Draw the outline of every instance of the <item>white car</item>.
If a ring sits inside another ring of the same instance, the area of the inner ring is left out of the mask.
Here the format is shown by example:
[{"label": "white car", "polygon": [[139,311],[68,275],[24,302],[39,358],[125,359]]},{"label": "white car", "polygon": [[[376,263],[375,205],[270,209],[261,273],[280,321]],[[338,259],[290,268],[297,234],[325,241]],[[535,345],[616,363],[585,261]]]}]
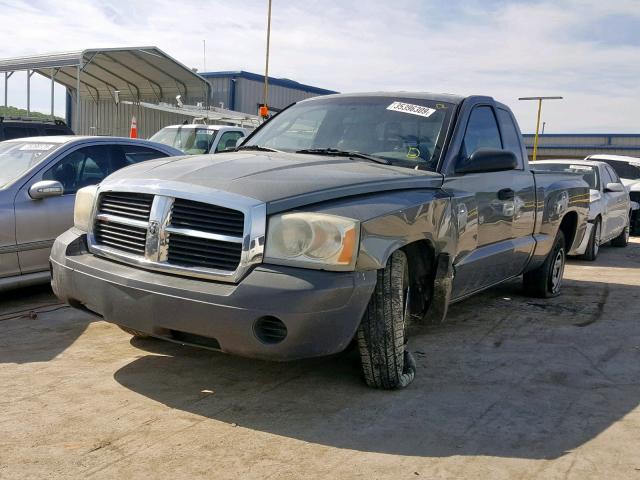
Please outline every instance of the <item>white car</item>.
[{"label": "white car", "polygon": [[627,190],[613,168],[606,163],[598,161],[584,160],[558,159],[560,160],[546,160],[534,162],[536,169],[558,172],[574,173],[581,175],[590,188],[590,204],[587,231],[581,244],[575,252],[587,260],[595,260],[600,246],[610,241],[612,246],[625,247],[628,243],[630,229],[631,205],[629,194]]},{"label": "white car", "polygon": [[244,138],[249,133],[246,129],[238,127],[233,127],[217,125],[195,124],[186,124],[182,125],[174,125],[165,127],[160,130],[150,138],[151,141],[161,143],[176,148],[189,155],[213,153],[219,153],[234,148],[240,139]]},{"label": "white car", "polygon": [[604,162],[613,168],[618,175],[629,192],[632,205],[631,233],[635,235],[640,235],[640,158],[627,156],[598,154],[589,156],[584,160],[591,160]]}]

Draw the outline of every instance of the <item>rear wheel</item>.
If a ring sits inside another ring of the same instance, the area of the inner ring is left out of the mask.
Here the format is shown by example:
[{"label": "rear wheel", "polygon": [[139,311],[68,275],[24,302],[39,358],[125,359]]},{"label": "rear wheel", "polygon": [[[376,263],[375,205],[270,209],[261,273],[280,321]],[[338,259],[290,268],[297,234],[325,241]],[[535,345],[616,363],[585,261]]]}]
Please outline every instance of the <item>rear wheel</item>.
[{"label": "rear wheel", "polygon": [[406,387],[413,381],[415,374],[415,361],[406,348],[407,338],[407,321],[409,317],[410,293],[409,271],[407,257],[403,251],[397,251],[392,254],[384,269],[378,271],[377,283],[357,333],[359,350],[365,381],[370,387],[382,389],[393,389]]},{"label": "rear wheel", "polygon": [[523,285],[526,293],[531,296],[545,298],[559,296],[561,288],[566,258],[565,244],[565,240],[563,232],[559,230],[554,241],[553,247],[542,265],[535,270],[525,273],[523,279]]},{"label": "rear wheel", "polygon": [[615,238],[611,241],[611,245],[615,247],[625,247],[628,245],[630,232],[630,219],[631,215],[629,215],[629,219],[622,232]]},{"label": "rear wheel", "polygon": [[118,326],[119,328],[136,338],[150,338],[151,336],[143,332],[126,327],[119,325]]},{"label": "rear wheel", "polygon": [[601,238],[601,222],[600,218],[596,218],[594,222],[593,228],[591,232],[591,235],[584,254],[583,253],[582,258],[586,260],[593,261],[596,259],[599,249]]}]

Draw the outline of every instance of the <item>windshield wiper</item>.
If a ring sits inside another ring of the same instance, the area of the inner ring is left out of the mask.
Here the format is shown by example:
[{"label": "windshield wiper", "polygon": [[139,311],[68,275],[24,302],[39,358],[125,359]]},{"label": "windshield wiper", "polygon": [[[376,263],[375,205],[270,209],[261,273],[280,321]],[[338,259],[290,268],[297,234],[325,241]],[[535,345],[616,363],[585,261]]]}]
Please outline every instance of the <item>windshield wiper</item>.
[{"label": "windshield wiper", "polygon": [[241,145],[235,149],[236,151],[247,150],[263,151],[272,152],[277,152],[277,150],[270,148],[258,145]]},{"label": "windshield wiper", "polygon": [[312,148],[308,149],[297,150],[296,153],[334,156],[363,159],[381,164],[390,165],[391,162],[383,158],[371,155],[356,151],[345,151],[332,148]]}]

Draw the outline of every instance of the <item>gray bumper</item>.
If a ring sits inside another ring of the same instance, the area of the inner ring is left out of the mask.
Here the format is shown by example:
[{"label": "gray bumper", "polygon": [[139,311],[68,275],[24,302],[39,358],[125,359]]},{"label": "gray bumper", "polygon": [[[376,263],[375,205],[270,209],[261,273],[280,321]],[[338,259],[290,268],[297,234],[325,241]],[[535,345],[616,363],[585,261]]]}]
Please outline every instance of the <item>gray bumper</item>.
[{"label": "gray bumper", "polygon": [[[60,299],[97,315],[107,321],[141,331],[163,339],[213,348],[226,352],[249,357],[287,360],[333,354],[344,349],[353,338],[376,283],[376,272],[328,272],[266,265],[254,269],[238,284],[224,284],[145,271],[98,257],[87,252],[84,237],[72,229],[60,236],[54,244],[51,256],[53,290]],[[280,343],[264,344],[254,333],[255,321],[266,316],[276,317],[286,325],[287,335]],[[214,340],[210,342],[196,341],[200,338]]]}]

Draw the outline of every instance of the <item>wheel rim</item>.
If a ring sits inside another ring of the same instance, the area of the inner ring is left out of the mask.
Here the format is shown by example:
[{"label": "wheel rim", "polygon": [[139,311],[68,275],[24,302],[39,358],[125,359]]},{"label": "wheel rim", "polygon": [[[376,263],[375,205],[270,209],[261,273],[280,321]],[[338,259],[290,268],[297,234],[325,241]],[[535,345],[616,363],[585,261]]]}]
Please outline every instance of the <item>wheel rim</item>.
[{"label": "wheel rim", "polygon": [[551,292],[555,294],[559,291],[562,283],[565,261],[565,256],[564,249],[560,248],[557,253],[551,270]]},{"label": "wheel rim", "polygon": [[593,253],[594,251],[594,256],[598,254],[601,237],[601,226],[600,222],[597,222],[596,227],[594,242]]}]

